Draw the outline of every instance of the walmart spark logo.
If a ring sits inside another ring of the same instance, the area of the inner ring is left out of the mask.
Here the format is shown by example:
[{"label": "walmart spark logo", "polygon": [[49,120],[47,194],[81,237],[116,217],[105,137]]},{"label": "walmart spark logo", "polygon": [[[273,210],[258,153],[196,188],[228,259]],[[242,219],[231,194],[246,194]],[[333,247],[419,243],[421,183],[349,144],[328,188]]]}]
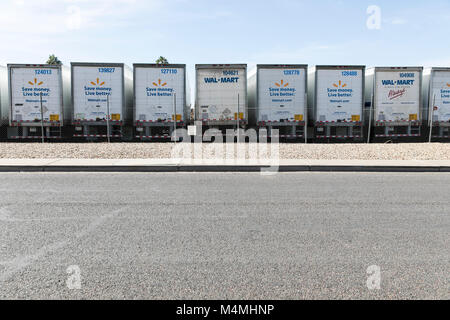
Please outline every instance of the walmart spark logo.
[{"label": "walmart spark logo", "polygon": [[167,84],[165,81],[162,85],[161,82],[162,82],[161,79],[158,79],[158,83],[153,82],[153,85],[157,87],[159,86],[163,87],[167,85]]},{"label": "walmart spark logo", "polygon": [[96,82],[91,81],[90,83],[95,86],[102,86],[106,83],[105,82],[101,82],[101,84],[99,78],[98,79],[97,77]]},{"label": "walmart spark logo", "polygon": [[274,84],[278,87],[286,87],[290,84],[288,83],[284,83],[283,79],[282,81],[281,79],[280,83],[276,83]]},{"label": "walmart spark logo", "polygon": [[31,81],[28,82],[30,85],[35,86],[33,85],[40,86],[45,82],[41,81],[38,83],[38,81],[35,77],[34,79],[34,83]]},{"label": "walmart spark logo", "polygon": [[340,79],[338,84],[334,83],[333,86],[337,88],[344,88],[348,85],[346,83],[342,83],[342,82]]}]

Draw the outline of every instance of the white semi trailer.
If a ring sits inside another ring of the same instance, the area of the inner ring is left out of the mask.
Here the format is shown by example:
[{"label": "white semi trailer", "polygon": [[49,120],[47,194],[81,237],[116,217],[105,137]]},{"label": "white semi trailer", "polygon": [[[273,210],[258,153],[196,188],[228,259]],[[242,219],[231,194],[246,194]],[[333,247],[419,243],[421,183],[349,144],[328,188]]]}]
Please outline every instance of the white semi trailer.
[{"label": "white semi trailer", "polygon": [[304,137],[307,118],[307,96],[306,92],[307,84],[307,65],[275,65],[259,64],[253,72],[249,75],[248,84],[248,96],[250,124],[255,124],[259,129],[265,128],[270,137],[273,129],[279,130],[279,137],[292,139]]},{"label": "white semi trailer", "polygon": [[434,67],[432,68],[425,68],[423,76],[423,105],[426,106],[427,123],[431,129],[432,138],[450,138],[450,68],[442,68]]},{"label": "white semi trailer", "polygon": [[12,128],[8,134],[9,138],[16,139],[57,138],[62,138],[62,128],[64,124],[64,119],[70,106],[67,102],[67,92],[63,89],[70,84],[68,69],[60,65],[15,64],[8,64],[8,71],[9,93],[9,124]]},{"label": "white semi trailer", "polygon": [[202,121],[205,127],[245,126],[248,122],[247,97],[247,64],[196,64],[196,91],[195,114],[195,120]]},{"label": "white semi trailer", "polygon": [[169,64],[165,65],[157,64],[133,64],[134,76],[134,115],[133,119],[136,130],[136,137],[142,139],[153,139],[170,138],[175,127],[180,127],[189,123],[190,117],[190,90],[187,79],[186,70],[186,65],[182,64]]},{"label": "white semi trailer", "polygon": [[308,75],[308,97],[311,108],[310,117],[314,125],[315,139],[345,139],[360,140],[363,138],[364,116],[364,96],[365,66],[332,66],[321,65],[310,68]]},{"label": "white semi trailer", "polygon": [[421,129],[422,119],[427,115],[423,108],[422,93],[422,79],[423,67],[376,67],[367,70],[366,79],[366,101],[370,103],[374,130],[374,136],[383,138],[390,137],[419,137],[421,134]]},{"label": "white semi trailer", "polygon": [[75,137],[94,138],[104,137],[105,138],[122,138],[124,125],[131,124],[132,114],[132,73],[131,69],[122,63],[85,63],[71,62],[73,116],[72,120],[75,127]]},{"label": "white semi trailer", "polygon": [[7,127],[8,123],[9,108],[8,99],[8,83],[7,68],[3,66],[0,66],[0,138],[6,138]]}]

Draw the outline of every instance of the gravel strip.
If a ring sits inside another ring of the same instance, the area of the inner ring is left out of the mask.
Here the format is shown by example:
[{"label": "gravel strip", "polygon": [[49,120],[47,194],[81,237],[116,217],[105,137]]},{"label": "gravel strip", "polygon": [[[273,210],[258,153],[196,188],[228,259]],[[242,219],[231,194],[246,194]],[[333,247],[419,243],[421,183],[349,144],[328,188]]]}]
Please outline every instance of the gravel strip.
[{"label": "gravel strip", "polygon": [[[318,159],[331,160],[335,159],[348,160],[450,160],[450,144],[438,143],[373,144],[288,144],[279,144],[279,154],[281,159]],[[103,159],[123,159],[160,158],[170,158],[174,143],[168,143],[44,143],[0,143],[0,158],[26,158],[41,159],[64,158]],[[213,144],[203,144],[204,158],[211,158]],[[256,147],[247,143],[244,147],[248,150],[249,146]]]}]

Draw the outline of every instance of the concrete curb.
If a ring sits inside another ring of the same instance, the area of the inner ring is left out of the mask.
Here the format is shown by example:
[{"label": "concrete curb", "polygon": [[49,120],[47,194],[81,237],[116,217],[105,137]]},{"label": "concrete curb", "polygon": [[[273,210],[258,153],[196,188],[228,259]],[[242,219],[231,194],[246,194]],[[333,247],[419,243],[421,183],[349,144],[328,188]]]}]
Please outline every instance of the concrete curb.
[{"label": "concrete curb", "polygon": [[[44,165],[1,165],[0,172],[261,172],[261,170],[270,168],[269,166],[257,165],[183,165],[173,166],[155,165],[144,166],[88,165],[68,165],[64,166],[54,165],[50,166]],[[352,165],[348,166],[342,165],[324,165],[320,166],[316,165],[280,165],[277,171],[280,172],[450,172],[450,166],[388,166]]]},{"label": "concrete curb", "polygon": [[253,161],[239,160],[232,162],[210,162],[198,160],[183,160],[177,161],[170,159],[0,159],[0,172],[260,172],[264,170],[270,172],[450,172],[450,160],[320,160],[282,159],[273,163],[266,161]]}]

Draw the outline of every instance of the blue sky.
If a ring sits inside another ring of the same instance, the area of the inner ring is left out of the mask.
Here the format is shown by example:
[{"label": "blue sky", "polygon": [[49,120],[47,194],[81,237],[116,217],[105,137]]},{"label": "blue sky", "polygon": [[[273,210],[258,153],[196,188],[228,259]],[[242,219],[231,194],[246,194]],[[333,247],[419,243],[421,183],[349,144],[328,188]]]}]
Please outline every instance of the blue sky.
[{"label": "blue sky", "polygon": [[[306,0],[249,1],[243,0],[146,0],[1,0],[0,5],[0,33],[3,44],[0,55],[0,64],[15,63],[43,63],[50,53],[54,53],[67,65],[72,61],[123,62],[131,66],[134,62],[152,62],[160,55],[167,57],[171,63],[187,63],[192,83],[194,63],[248,63],[250,68],[258,63],[361,64],[369,66],[402,65],[450,66],[450,0],[406,1]],[[380,29],[369,29],[366,24],[369,17],[366,9],[371,5],[379,6],[381,14]]]}]

